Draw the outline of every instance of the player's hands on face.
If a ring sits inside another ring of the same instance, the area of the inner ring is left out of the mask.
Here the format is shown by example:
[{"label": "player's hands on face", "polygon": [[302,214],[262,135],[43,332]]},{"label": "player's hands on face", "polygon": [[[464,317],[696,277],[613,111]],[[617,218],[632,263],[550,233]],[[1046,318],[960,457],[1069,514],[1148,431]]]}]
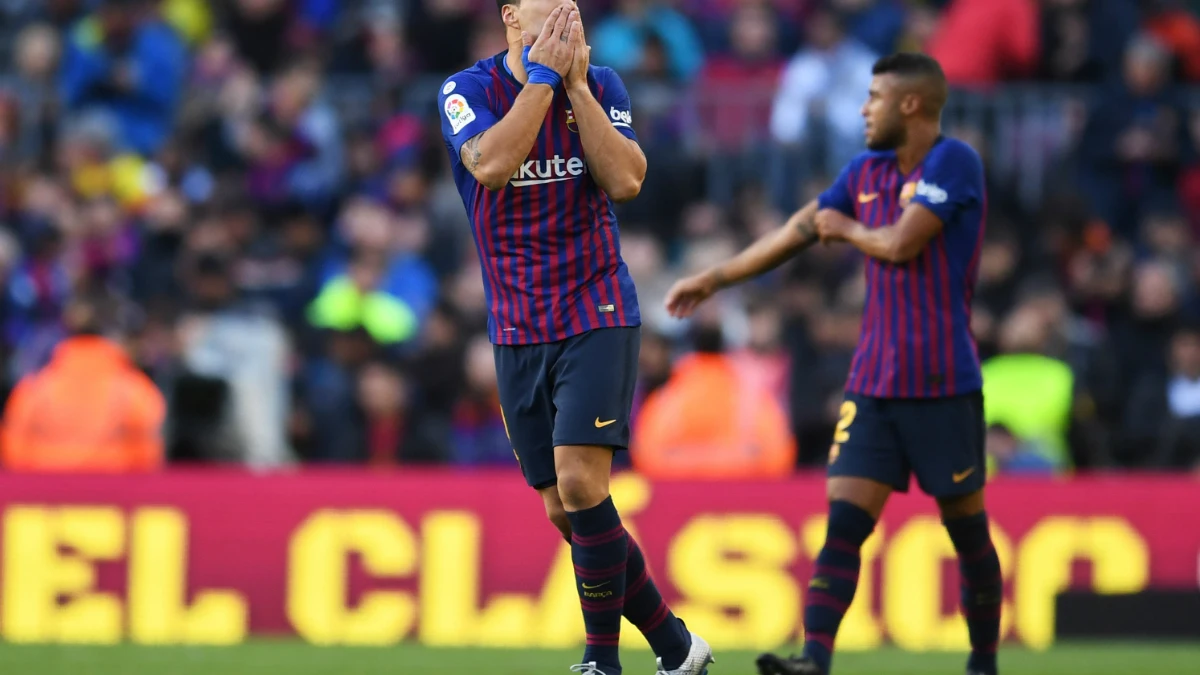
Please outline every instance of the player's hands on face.
[{"label": "player's hands on face", "polygon": [[671,316],[680,319],[690,316],[698,306],[714,294],[719,289],[716,279],[708,273],[704,273],[686,278],[677,282],[667,294],[665,301],[666,309]]},{"label": "player's hands on face", "polygon": [[579,21],[579,14],[573,4],[565,4],[553,9],[545,22],[541,33],[535,41],[527,32],[522,35],[524,45],[531,48],[528,55],[528,60],[533,63],[537,63],[552,69],[561,76],[566,76],[571,69],[575,58],[576,44],[574,27]]},{"label": "player's hands on face", "polygon": [[845,241],[856,224],[856,222],[844,214],[834,209],[823,209],[818,212],[815,219],[819,236],[822,243]]},{"label": "player's hands on face", "polygon": [[565,77],[565,84],[568,89],[576,87],[588,87],[587,78],[590,62],[590,53],[591,47],[587,44],[582,22],[578,20],[574,25],[574,30],[571,37],[575,44],[574,57],[570,72]]}]

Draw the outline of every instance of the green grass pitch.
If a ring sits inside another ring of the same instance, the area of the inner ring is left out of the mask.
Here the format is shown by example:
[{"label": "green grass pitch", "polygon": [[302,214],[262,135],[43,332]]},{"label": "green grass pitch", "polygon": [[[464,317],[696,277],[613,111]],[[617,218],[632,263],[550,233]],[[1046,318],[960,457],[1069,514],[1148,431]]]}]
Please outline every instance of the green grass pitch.
[{"label": "green grass pitch", "polygon": [[[438,650],[409,646],[384,649],[319,648],[292,642],[260,641],[232,648],[142,647],[43,647],[0,645],[0,673],[7,675],[467,675],[565,675],[580,654],[573,652],[480,650]],[[1189,645],[1118,644],[1061,646],[1042,654],[1009,648],[1001,653],[1003,675],[1195,675],[1200,672],[1200,643]],[[838,656],[835,675],[962,675],[963,656],[945,654],[927,655],[887,650]],[[753,675],[753,653],[720,653],[710,675]],[[623,655],[627,675],[653,675],[654,668],[648,652],[638,651]]]}]

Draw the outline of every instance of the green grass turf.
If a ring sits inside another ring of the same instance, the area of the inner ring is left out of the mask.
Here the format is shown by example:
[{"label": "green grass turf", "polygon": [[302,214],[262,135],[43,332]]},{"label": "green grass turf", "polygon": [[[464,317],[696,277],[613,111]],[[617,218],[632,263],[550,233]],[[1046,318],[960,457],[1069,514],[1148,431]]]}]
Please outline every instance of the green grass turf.
[{"label": "green grass turf", "polygon": [[[436,650],[410,646],[382,649],[316,648],[293,642],[256,642],[232,648],[140,647],[39,647],[0,645],[0,673],[11,675],[464,675],[568,675],[568,667],[578,658],[577,652],[467,650]],[[1040,653],[1011,649],[1001,652],[1003,675],[1195,675],[1200,673],[1200,645],[1157,645],[1147,644],[1089,645],[1075,644]],[[836,675],[960,675],[963,671],[963,656],[944,654],[909,654],[892,650],[838,656]],[[720,653],[710,675],[753,675],[753,653]],[[628,652],[624,656],[627,675],[653,675],[653,665],[648,652]]]}]

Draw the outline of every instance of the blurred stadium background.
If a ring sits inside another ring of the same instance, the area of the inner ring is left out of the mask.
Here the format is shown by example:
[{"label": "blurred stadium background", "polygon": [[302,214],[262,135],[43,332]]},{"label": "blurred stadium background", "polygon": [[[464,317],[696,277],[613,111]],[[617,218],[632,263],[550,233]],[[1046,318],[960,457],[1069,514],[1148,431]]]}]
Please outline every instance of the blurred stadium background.
[{"label": "blurred stadium background", "polygon": [[[6,400],[0,449],[0,671],[16,673],[548,673],[566,669],[582,627],[567,553],[521,480],[499,416],[478,264],[438,130],[435,97],[446,75],[505,48],[493,0],[0,0],[0,387]],[[1200,673],[1200,225],[1200,2],[1161,0],[590,0],[581,3],[595,63],[615,67],[627,82],[650,170],[641,198],[620,208],[624,255],[639,286],[645,323],[633,447],[613,490],[678,612],[719,649],[718,673],[749,673],[749,652],[797,642],[803,582],[823,536],[822,476],[863,298],[860,259],[842,248],[819,248],[749,287],[717,297],[690,325],[668,321],[659,307],[670,281],[737,250],[814,194],[861,145],[859,110],[875,57],[899,49],[923,49],[941,59],[955,87],[945,129],[973,143],[987,161],[991,208],[974,323],[985,365],[992,512],[1008,585],[1004,629],[1014,675]],[[912,497],[896,501],[867,550],[866,578],[840,638],[840,674],[958,673],[967,632],[956,617],[952,550],[928,504]],[[724,339],[696,353],[692,337],[716,328]],[[1129,646],[1079,647],[1075,640],[1140,641]],[[648,652],[630,652],[627,671],[651,662]]]}]

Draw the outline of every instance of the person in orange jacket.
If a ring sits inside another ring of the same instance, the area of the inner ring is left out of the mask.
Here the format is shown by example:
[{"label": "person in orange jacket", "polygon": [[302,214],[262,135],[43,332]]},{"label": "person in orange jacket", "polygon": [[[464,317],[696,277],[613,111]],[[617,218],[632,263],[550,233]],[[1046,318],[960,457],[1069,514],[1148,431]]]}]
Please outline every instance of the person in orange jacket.
[{"label": "person in orange jacket", "polygon": [[97,304],[77,300],[67,308],[65,320],[73,335],[57,346],[51,361],[44,368],[20,381],[8,401],[0,434],[0,459],[6,470],[28,472],[127,473],[153,471],[163,463],[163,444],[161,433],[166,408],[163,395],[146,375],[137,369],[119,345],[100,335]]},{"label": "person in orange jacket", "polygon": [[631,452],[634,468],[647,477],[673,479],[748,479],[785,477],[793,471],[797,452],[786,414],[774,393],[761,385],[751,373],[743,372],[735,360],[724,354],[719,326],[698,329],[696,336],[696,353],[686,356],[677,363],[668,382],[648,397],[636,421]]}]

